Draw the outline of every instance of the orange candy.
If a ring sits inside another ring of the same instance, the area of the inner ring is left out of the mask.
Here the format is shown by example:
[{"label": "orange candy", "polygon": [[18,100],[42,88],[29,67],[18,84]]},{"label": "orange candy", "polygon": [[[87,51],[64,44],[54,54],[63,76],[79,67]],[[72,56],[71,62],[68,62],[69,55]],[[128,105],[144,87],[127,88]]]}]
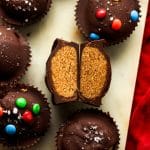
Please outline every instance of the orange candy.
[{"label": "orange candy", "polygon": [[118,31],[116,30],[120,30],[122,26],[122,23],[120,19],[114,19],[112,23],[112,29]]}]

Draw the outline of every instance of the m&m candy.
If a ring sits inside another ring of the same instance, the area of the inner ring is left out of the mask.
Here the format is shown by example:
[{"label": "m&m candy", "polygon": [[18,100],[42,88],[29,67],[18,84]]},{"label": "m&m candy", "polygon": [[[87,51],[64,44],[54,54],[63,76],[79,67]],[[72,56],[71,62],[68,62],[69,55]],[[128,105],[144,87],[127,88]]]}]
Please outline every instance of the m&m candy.
[{"label": "m&m candy", "polygon": [[122,26],[122,23],[120,19],[114,19],[112,23],[112,29],[118,31],[116,30],[120,30]]},{"label": "m&m candy", "polygon": [[32,112],[31,112],[27,110],[27,112],[26,110],[22,116],[23,121],[25,121],[27,123],[32,123],[33,119],[33,117]]},{"label": "m&m candy", "polygon": [[0,107],[0,117],[2,117],[4,112],[3,113],[3,109],[4,108]]},{"label": "m&m candy", "polygon": [[16,101],[16,106],[21,109],[25,108],[27,104],[27,102],[25,98],[19,97],[21,98],[17,98]]},{"label": "m&m candy", "polygon": [[95,15],[97,19],[103,19],[106,15],[106,10],[102,8],[98,8],[100,9],[97,9]]},{"label": "m&m candy", "polygon": [[36,115],[38,115],[40,113],[40,109],[41,109],[39,104],[34,104],[32,108],[32,112]]},{"label": "m&m candy", "polygon": [[8,124],[5,128],[5,130],[6,134],[11,135],[15,135],[17,131],[15,125],[11,124]]},{"label": "m&m candy", "polygon": [[134,22],[138,21],[139,19],[139,14],[136,10],[132,10],[130,14],[130,19]]},{"label": "m&m candy", "polygon": [[98,34],[94,33],[90,33],[89,37],[91,41],[92,40],[99,40],[100,38],[100,36]]}]

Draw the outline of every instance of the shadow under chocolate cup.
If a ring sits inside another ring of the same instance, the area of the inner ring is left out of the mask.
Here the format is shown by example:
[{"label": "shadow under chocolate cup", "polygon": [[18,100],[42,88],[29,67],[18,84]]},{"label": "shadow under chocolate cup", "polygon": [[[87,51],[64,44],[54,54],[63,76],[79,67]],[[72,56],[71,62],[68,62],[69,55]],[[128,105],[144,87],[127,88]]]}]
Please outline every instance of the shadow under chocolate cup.
[{"label": "shadow under chocolate cup", "polygon": [[46,15],[50,8],[52,3],[52,0],[29,0],[17,1],[13,1],[1,0],[0,5],[0,17],[4,23],[14,26],[23,26],[27,25],[32,24],[39,21]]},{"label": "shadow under chocolate cup", "polygon": [[35,146],[45,134],[47,131],[50,125],[51,114],[51,110],[48,102],[44,95],[38,89],[33,86],[26,85],[22,84],[17,84],[17,86],[9,91],[8,91],[0,102],[0,109],[3,110],[3,114],[1,115],[0,122],[0,132],[1,136],[0,141],[5,147],[9,147],[11,149],[26,149]]},{"label": "shadow under chocolate cup", "polygon": [[76,23],[80,31],[87,40],[95,40],[104,39],[107,41],[107,45],[112,45],[117,44],[124,41],[125,40],[130,36],[135,29],[135,28],[138,24],[140,17],[140,5],[138,0],[109,0],[99,0],[101,1],[93,0],[78,0],[75,11],[75,17]]},{"label": "shadow under chocolate cup", "polygon": [[120,136],[118,128],[115,121],[114,120],[109,114],[96,109],[84,109],[76,112],[63,124],[60,127],[56,137],[56,144],[57,150],[65,150],[70,149],[75,150],[84,149],[82,150],[90,149],[94,150],[101,149],[108,149],[117,150],[119,146]]},{"label": "shadow under chocolate cup", "polygon": [[10,28],[5,26],[0,25],[0,91],[3,91],[8,90],[16,85],[25,73],[30,65],[31,57],[31,51],[29,45],[29,44],[25,38],[19,33],[13,29]]}]

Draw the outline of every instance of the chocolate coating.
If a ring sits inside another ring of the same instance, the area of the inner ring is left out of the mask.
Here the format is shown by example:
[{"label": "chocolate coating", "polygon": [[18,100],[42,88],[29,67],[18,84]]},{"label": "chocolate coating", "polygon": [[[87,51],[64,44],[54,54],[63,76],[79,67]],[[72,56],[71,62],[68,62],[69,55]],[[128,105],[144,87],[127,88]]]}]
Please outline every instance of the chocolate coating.
[{"label": "chocolate coating", "polygon": [[3,19],[4,20],[9,23],[15,25],[21,25],[33,23],[34,21],[38,20],[46,14],[50,6],[51,2],[51,0],[17,0],[2,0],[0,4],[1,8],[0,9],[0,15]]},{"label": "chocolate coating", "polygon": [[[3,116],[0,117],[0,134],[1,136],[0,141],[7,145],[7,146],[16,147],[30,147],[30,146],[35,144],[44,134],[47,130],[49,126],[50,120],[50,109],[48,105],[47,101],[41,93],[40,91],[33,87],[25,85],[16,85],[18,86],[14,88],[9,91],[3,98],[0,102],[0,106],[3,108],[4,112]],[[14,136],[9,136],[5,133],[4,128],[7,124],[11,124],[15,125],[17,132]],[[16,106],[16,100],[17,98],[25,98],[27,102],[27,106],[26,107],[22,109]],[[23,118],[23,114],[27,111],[31,113],[33,117],[32,118],[29,122],[26,122]],[[32,108],[34,104],[39,104],[40,106],[40,113],[36,115],[34,113],[32,109]],[[13,110],[17,109],[17,111]]]},{"label": "chocolate coating", "polygon": [[61,126],[57,136],[57,149],[60,150],[107,150],[111,148],[113,149],[116,148],[119,142],[119,135],[118,130],[115,124],[112,119],[107,115],[97,110],[81,110],[83,111],[74,114],[65,124]]},{"label": "chocolate coating", "polygon": [[20,79],[27,69],[28,65],[29,67],[30,57],[30,48],[28,45],[27,41],[18,33],[14,30],[9,28],[3,27],[5,26],[0,26],[0,87],[11,86],[16,83]]},{"label": "chocolate coating", "polygon": [[[132,10],[136,10],[139,14],[140,12],[140,8],[138,0],[112,0],[79,0],[77,5],[76,12],[76,19],[79,29],[84,36],[90,40],[90,33],[94,33],[100,36],[101,39],[105,39],[108,43],[109,44],[115,44],[120,42],[127,38],[130,35],[137,25],[138,20],[136,21],[132,21],[130,17],[130,14]],[[119,30],[115,30],[112,28],[112,24],[115,19],[120,19],[121,23],[121,27]],[[106,16],[102,18],[98,18],[96,17],[96,13],[98,9],[104,9],[106,12]]]}]

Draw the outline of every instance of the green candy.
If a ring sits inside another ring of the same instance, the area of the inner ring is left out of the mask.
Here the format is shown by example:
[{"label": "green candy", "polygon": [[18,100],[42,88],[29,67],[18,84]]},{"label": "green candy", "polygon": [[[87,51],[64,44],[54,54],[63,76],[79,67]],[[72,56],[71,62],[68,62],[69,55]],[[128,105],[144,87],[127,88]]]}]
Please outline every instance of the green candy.
[{"label": "green candy", "polygon": [[38,115],[40,113],[40,109],[41,109],[39,104],[34,104],[32,108],[33,113],[36,115]]},{"label": "green candy", "polygon": [[16,106],[21,109],[25,108],[27,104],[27,100],[25,98],[21,97],[19,98],[17,98],[16,101]]}]

